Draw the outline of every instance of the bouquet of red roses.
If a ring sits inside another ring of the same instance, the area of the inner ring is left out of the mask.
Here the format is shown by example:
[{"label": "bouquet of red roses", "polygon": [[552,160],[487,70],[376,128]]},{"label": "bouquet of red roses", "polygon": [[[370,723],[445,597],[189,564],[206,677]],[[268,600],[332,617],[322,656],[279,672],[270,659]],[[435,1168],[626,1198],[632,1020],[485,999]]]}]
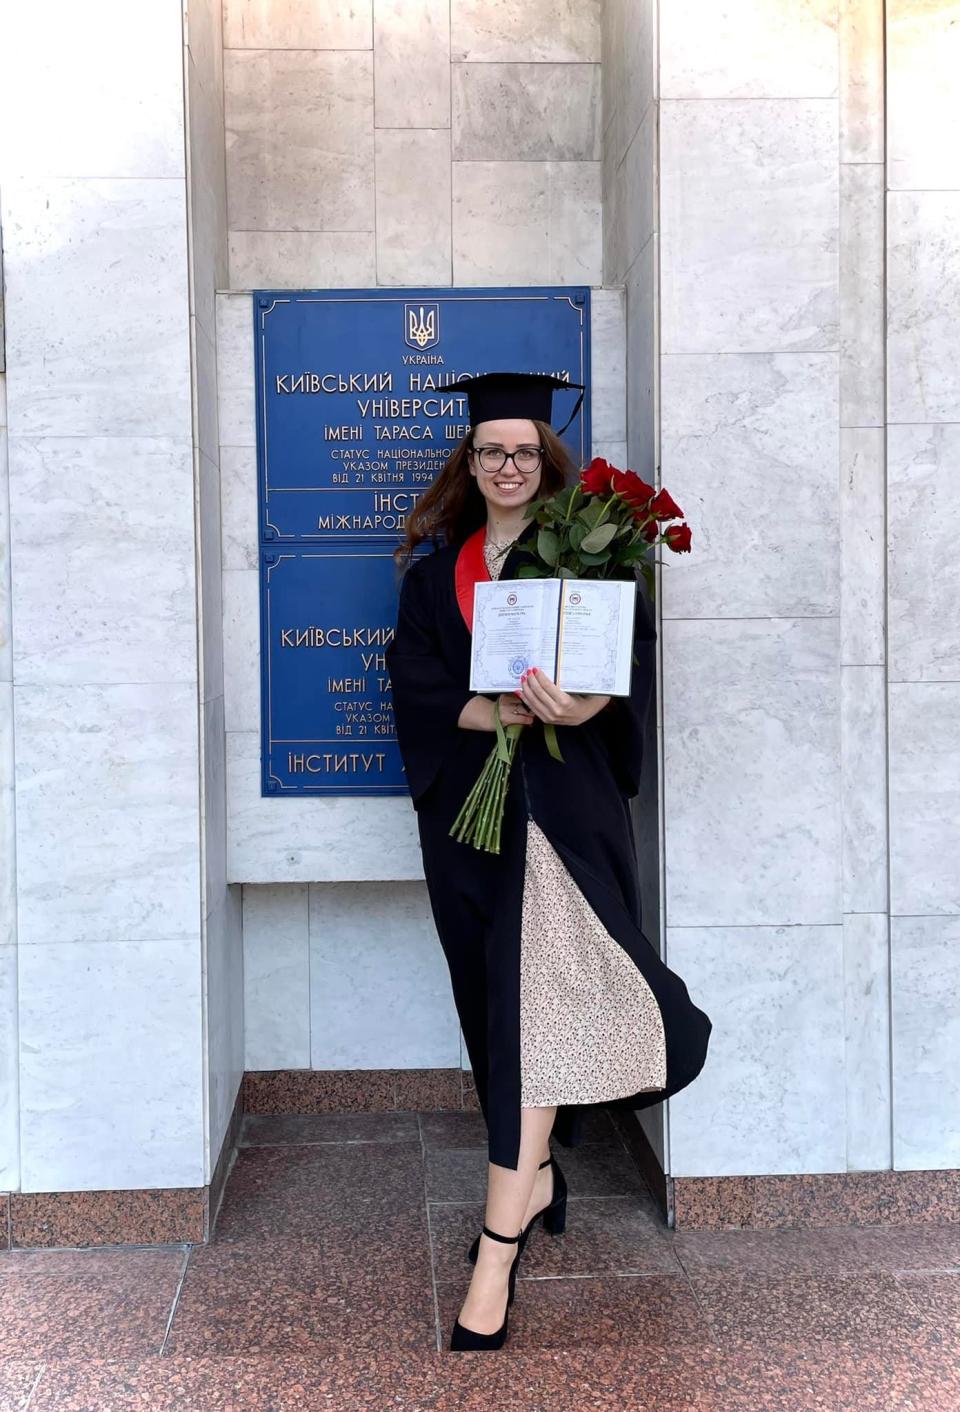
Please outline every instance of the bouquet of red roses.
[{"label": "bouquet of red roses", "polygon": [[[652,596],[654,589],[654,569],[648,554],[659,543],[680,554],[691,549],[691,529],[686,523],[670,524],[666,522],[682,519],[682,512],[665,488],[657,491],[633,471],[617,469],[598,457],[582,470],[578,481],[549,497],[532,501],[524,514],[540,525],[536,537],[519,549],[534,560],[518,568],[518,577],[633,578],[639,569]],[[452,837],[482,850],[498,853],[509,774],[523,725],[504,726],[496,712],[497,741],[450,831]],[[562,762],[554,724],[544,723],[546,744],[551,756]]]}]

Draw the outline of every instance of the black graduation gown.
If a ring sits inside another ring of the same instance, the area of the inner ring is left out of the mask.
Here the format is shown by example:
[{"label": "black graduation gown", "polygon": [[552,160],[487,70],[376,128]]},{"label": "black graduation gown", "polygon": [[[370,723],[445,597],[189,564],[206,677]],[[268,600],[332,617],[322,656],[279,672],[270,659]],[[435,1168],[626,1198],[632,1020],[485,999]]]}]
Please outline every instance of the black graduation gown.
[{"label": "black graduation gown", "polygon": [[[636,963],[661,1009],[666,1045],[667,1087],[595,1105],[640,1108],[659,1102],[691,1083],[703,1066],[712,1025],[707,1015],[693,1004],[683,981],[666,967],[642,931],[634,835],[628,801],[639,789],[643,728],[654,676],[656,630],[642,590],[638,585],[631,697],[614,699],[586,724],[556,729],[564,764],[549,756],[540,722],[524,728],[511,771],[499,856],[451,839],[449,830],[495,741],[494,733],[459,728],[458,715],[473,694],[468,687],[471,638],[456,601],[454,572],[459,546],[442,547],[411,564],[402,581],[395,637],[387,650],[398,741],[417,818],[428,892],[488,1133],[489,1161],[516,1170],[520,1137],[520,943],[527,818],[538,823],[604,927]],[[553,1134],[567,1147],[580,1143],[584,1105],[559,1105]],[[506,557],[500,578],[512,578],[523,559],[513,548]]]}]

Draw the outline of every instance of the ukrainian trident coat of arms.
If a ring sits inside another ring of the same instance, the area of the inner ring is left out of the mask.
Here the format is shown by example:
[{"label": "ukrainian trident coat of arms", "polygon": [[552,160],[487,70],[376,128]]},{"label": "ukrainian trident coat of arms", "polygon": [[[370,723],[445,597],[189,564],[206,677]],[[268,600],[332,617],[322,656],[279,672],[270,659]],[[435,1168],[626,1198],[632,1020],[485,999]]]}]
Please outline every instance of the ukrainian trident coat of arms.
[{"label": "ukrainian trident coat of arms", "polygon": [[421,352],[439,344],[439,303],[430,304],[405,304],[404,309],[405,331],[405,344]]}]

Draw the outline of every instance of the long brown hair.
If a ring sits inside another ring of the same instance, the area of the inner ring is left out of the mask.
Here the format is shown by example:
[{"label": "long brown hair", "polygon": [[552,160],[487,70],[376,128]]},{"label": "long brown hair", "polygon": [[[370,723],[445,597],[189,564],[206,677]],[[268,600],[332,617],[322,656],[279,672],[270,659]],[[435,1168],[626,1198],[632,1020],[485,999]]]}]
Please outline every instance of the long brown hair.
[{"label": "long brown hair", "polygon": [[[404,542],[393,552],[398,565],[405,566],[421,543],[429,539],[437,546],[463,543],[487,518],[486,501],[470,473],[468,464],[474,436],[472,429],[450,454],[436,479],[406,517]],[[566,446],[547,423],[534,419],[543,453],[537,497],[555,494],[572,478],[574,462]]]}]

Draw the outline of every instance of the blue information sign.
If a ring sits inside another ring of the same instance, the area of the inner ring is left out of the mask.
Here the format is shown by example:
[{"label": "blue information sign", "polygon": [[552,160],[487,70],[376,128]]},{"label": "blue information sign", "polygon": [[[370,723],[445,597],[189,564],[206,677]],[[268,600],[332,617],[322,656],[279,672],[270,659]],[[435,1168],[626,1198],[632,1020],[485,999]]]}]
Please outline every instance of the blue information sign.
[{"label": "blue information sign", "polygon": [[[406,516],[469,428],[462,378],[497,369],[546,372],[589,387],[589,288],[483,289],[254,291],[254,320],[261,580],[262,789],[264,794],[393,794],[406,792],[383,654],[395,624],[399,577],[391,553],[402,537]],[[579,465],[590,457],[589,395],[564,437]],[[576,402],[573,391],[554,394],[555,415],[564,421]]]}]

